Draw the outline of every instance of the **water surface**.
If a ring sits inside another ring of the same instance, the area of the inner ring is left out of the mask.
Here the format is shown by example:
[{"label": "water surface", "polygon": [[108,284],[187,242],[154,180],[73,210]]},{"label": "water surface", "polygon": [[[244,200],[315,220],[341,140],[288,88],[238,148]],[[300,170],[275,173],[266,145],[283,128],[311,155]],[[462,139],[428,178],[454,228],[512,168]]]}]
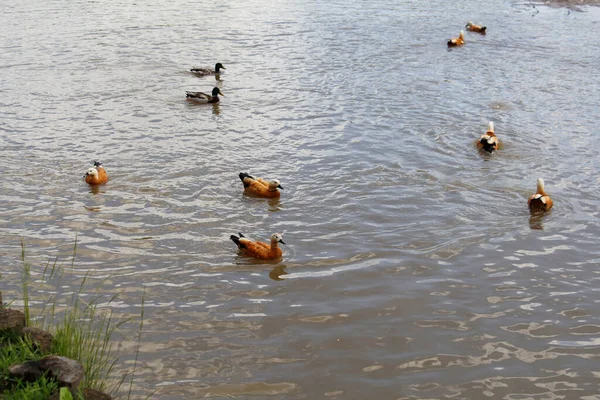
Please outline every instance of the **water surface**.
[{"label": "water surface", "polygon": [[[116,302],[104,304],[120,318],[139,315],[145,289],[145,321],[135,395],[145,396],[158,388],[155,398],[400,399],[444,398],[495,399],[591,399],[598,395],[600,330],[598,280],[599,247],[597,130],[600,70],[599,9],[585,6],[580,12],[504,0],[443,2],[392,1],[188,2],[7,1],[1,6],[0,111],[0,260],[5,298],[18,296],[20,281],[20,244],[23,237],[36,279],[49,259],[67,259],[77,239],[77,258],[64,290],[72,290],[85,274],[106,299],[121,292]],[[281,262],[260,263],[238,255],[229,235],[240,231],[260,240],[281,231],[287,244]],[[285,189],[279,202],[245,197],[237,174],[242,171],[280,179]],[[539,177],[543,177],[556,206],[544,217],[530,216],[525,203]],[[492,120],[505,148],[491,156],[479,154],[472,144]],[[80,178],[94,159],[103,161],[111,178],[109,184],[93,191]],[[184,102],[185,90],[210,91],[216,83],[226,95],[218,105],[198,106]],[[448,50],[444,44],[470,20],[489,26],[486,37],[467,32],[464,48]],[[228,68],[218,81],[188,74],[189,66],[211,66],[219,60]],[[132,366],[134,343],[123,340],[121,369]],[[134,323],[119,334],[123,339],[136,335]]]}]

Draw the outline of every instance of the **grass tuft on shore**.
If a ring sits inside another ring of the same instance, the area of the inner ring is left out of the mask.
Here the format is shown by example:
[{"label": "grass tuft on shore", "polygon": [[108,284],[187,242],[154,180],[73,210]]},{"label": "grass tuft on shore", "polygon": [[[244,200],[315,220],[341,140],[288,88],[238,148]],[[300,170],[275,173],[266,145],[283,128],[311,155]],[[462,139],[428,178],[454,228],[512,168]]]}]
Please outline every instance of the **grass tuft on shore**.
[{"label": "grass tuft on shore", "polygon": [[[32,281],[32,268],[25,258],[26,252],[24,241],[21,245],[22,277],[22,294],[27,326],[31,326],[49,331],[54,337],[50,354],[61,355],[78,361],[83,365],[85,372],[85,379],[80,388],[89,388],[108,393],[116,393],[127,378],[131,379],[134,372],[124,375],[118,380],[114,380],[113,371],[118,358],[113,355],[111,338],[120,327],[132,319],[121,320],[117,324],[113,319],[112,311],[108,307],[118,295],[107,298],[98,291],[103,285],[98,283],[95,290],[89,290],[88,274],[82,277],[77,289],[61,296],[61,290],[69,286],[64,284],[64,269],[59,265],[58,260],[47,263],[39,279]],[[40,353],[33,345],[22,338],[0,332],[0,399],[22,399],[45,400],[58,389],[56,383],[43,378],[34,383],[8,382],[8,367],[13,364],[41,358],[45,355]],[[30,304],[30,293],[53,293],[41,300],[44,306],[32,308]],[[70,275],[67,283],[71,284],[78,279],[74,275],[74,263],[77,250],[77,242],[74,243]],[[31,286],[41,282],[46,287],[50,282],[54,290],[37,290]],[[138,343],[143,325],[143,311],[138,334]],[[126,397],[130,397],[131,389]]]}]

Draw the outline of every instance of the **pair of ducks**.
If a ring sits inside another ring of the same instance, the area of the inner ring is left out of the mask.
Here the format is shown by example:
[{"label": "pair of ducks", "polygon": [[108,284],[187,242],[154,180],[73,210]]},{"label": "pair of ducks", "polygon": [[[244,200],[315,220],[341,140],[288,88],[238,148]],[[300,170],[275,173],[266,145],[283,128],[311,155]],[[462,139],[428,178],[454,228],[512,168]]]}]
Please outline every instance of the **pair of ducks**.
[{"label": "pair of ducks", "polygon": [[[528,200],[528,206],[531,211],[541,210],[542,211],[549,211],[553,205],[552,199],[546,194],[543,179],[539,178],[537,181],[536,193],[530,196]],[[477,142],[477,147],[481,150],[491,153],[498,149],[500,143],[494,132],[494,124],[490,120],[487,132],[480,137]]]},{"label": "pair of ducks", "polygon": [[[270,236],[270,243],[259,242],[248,239],[240,232],[239,236],[231,235],[230,238],[244,254],[258,259],[269,260],[278,259],[282,257],[282,250],[278,247],[278,243],[285,244],[280,233],[276,233]],[[279,198],[281,194],[279,190],[283,188],[277,179],[271,180],[267,180],[260,178],[256,178],[242,171],[239,175],[239,177],[243,184],[245,193],[254,197],[273,198]]]},{"label": "pair of ducks", "polygon": [[[458,38],[450,38],[447,43],[449,47],[454,47],[463,45],[465,43],[464,38],[464,32],[465,31],[461,30]],[[473,24],[472,22],[468,22],[465,27],[468,31],[480,33],[485,35],[487,27],[479,25]]]},{"label": "pair of ducks", "polygon": [[[218,87],[214,87],[210,95],[202,92],[198,92],[186,91],[186,100],[196,103],[200,104],[217,103],[220,101],[219,95],[225,96]],[[221,69],[226,70],[226,69],[221,62],[215,64],[215,69],[205,68],[199,68],[195,67],[190,69],[190,72],[197,76],[201,77],[214,75],[219,76]]]}]

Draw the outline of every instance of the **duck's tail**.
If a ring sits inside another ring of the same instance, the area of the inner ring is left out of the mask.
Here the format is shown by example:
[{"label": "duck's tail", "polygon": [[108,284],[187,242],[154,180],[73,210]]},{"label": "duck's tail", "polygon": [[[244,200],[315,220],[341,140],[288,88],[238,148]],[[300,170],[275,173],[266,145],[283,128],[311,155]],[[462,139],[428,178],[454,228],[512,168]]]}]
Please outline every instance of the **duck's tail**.
[{"label": "duck's tail", "polygon": [[102,166],[102,162],[98,161],[94,161],[93,163],[94,167],[100,167]]},{"label": "duck's tail", "polygon": [[233,235],[231,235],[230,238],[238,247],[239,248],[241,248],[240,237]]},{"label": "duck's tail", "polygon": [[247,173],[243,172],[242,171],[239,175],[240,180],[241,180],[243,183],[245,178],[249,178],[254,180],[255,178]]}]

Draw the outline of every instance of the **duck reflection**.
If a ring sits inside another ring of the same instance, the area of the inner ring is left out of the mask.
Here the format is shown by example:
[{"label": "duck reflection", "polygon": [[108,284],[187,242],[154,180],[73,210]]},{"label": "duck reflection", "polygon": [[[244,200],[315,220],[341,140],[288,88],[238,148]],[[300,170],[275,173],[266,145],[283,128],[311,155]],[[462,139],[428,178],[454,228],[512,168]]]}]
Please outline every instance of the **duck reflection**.
[{"label": "duck reflection", "polygon": [[280,211],[281,210],[280,203],[280,199],[278,198],[274,198],[269,200],[268,199],[269,211],[274,212]]},{"label": "duck reflection", "polygon": [[221,112],[220,108],[220,104],[218,103],[213,103],[212,106],[212,114],[216,116],[219,116]]},{"label": "duck reflection", "polygon": [[285,279],[280,277],[287,274],[288,274],[285,270],[286,266],[284,265],[278,265],[272,269],[269,273],[269,278],[276,281],[281,281]]},{"label": "duck reflection", "polygon": [[100,193],[100,185],[89,185],[90,189],[90,193],[95,194],[95,195]]},{"label": "duck reflection", "polygon": [[543,228],[542,219],[545,213],[544,211],[538,210],[531,210],[531,214],[529,220],[529,224],[531,229],[539,230],[543,230]]}]

